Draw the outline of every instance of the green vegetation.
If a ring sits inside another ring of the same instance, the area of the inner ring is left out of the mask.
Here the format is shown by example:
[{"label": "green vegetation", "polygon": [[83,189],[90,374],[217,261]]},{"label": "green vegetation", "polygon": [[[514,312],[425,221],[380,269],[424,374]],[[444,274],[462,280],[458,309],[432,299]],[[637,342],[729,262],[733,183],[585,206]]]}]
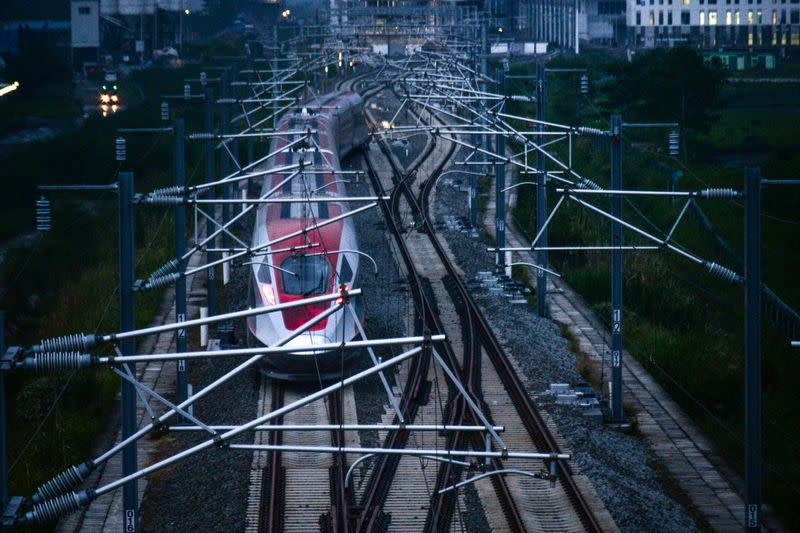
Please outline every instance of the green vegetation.
[{"label": "green vegetation", "polygon": [[[760,165],[763,176],[774,179],[796,178],[800,157],[795,141],[800,130],[800,113],[793,86],[726,84],[721,71],[703,65],[692,51],[660,50],[639,55],[633,63],[624,63],[597,52],[589,52],[578,59],[558,59],[557,66],[588,66],[593,88],[589,98],[579,95],[575,76],[555,75],[548,77],[548,120],[607,128],[610,114],[620,112],[626,121],[682,121],[682,154],[679,161],[667,156],[667,129],[626,129],[623,144],[623,182],[625,187],[664,190],[673,171],[684,172],[677,185],[678,190],[695,190],[709,186],[742,188],[744,165]],[[624,262],[624,345],[698,423],[732,465],[741,470],[743,453],[743,297],[741,288],[727,285],[677,254],[664,252],[626,252]],[[765,317],[763,353],[764,377],[765,495],[787,521],[798,521],[794,481],[800,474],[800,462],[794,448],[800,422],[795,406],[800,398],[793,382],[800,371],[800,362],[785,338]],[[800,259],[797,246],[799,190],[784,187],[763,191],[763,258],[765,283],[795,309],[800,308],[800,287],[794,280],[794,267]],[[674,241],[703,257],[741,271],[743,210],[740,202],[701,202],[716,235],[728,242],[733,253],[722,251],[688,213],[675,234]],[[552,263],[605,320],[610,316],[610,274],[607,254],[571,252],[551,255]],[[565,203],[551,226],[551,245],[609,243],[609,221]],[[683,203],[660,199],[638,199],[624,203],[624,218],[647,230],[665,236]],[[609,184],[609,147],[606,139],[578,138],[574,150],[575,170],[603,186]],[[533,195],[520,195],[513,217],[532,236],[536,215]],[[646,241],[627,231],[626,244]],[[594,204],[608,209],[608,200],[593,200]],[[566,160],[566,150],[561,146],[555,150]],[[519,86],[508,91],[526,90]]]},{"label": "green vegetation", "polygon": [[[31,344],[43,338],[74,332],[115,331],[118,322],[117,293],[117,196],[112,193],[47,193],[53,205],[53,229],[45,234],[32,233],[37,184],[112,183],[121,167],[114,159],[116,128],[154,126],[160,123],[160,94],[179,93],[185,77],[197,75],[189,68],[176,70],[152,69],[138,72],[121,83],[145,98],[129,110],[106,118],[92,116],[77,130],[46,141],[28,144],[0,159],[4,172],[6,193],[0,197],[0,234],[4,240],[17,237],[4,253],[0,281],[0,305],[6,312],[8,344]],[[8,392],[11,464],[15,462],[10,478],[12,494],[30,494],[35,486],[61,471],[66,466],[85,459],[115,404],[119,380],[105,369],[91,372],[65,373],[43,377],[15,374],[9,379]],[[171,183],[171,135],[128,136],[128,160],[123,167],[135,173],[136,188],[140,191]],[[136,238],[138,275],[144,275],[171,256],[172,237],[171,210],[137,206]],[[148,324],[161,297],[157,291],[137,294],[137,324]],[[199,161],[199,145],[187,144],[188,161]],[[200,112],[185,113],[189,131],[196,128]],[[70,96],[66,92],[57,103],[69,106]],[[198,167],[187,168],[188,179],[195,177]]]}]

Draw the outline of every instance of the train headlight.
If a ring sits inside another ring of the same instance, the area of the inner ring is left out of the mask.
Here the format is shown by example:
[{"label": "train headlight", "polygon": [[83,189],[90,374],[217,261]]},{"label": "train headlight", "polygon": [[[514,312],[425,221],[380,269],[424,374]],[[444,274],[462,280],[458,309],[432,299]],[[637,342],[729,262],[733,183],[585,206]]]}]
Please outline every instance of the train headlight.
[{"label": "train headlight", "polygon": [[104,93],[100,95],[100,99],[101,103],[109,103],[110,101],[110,95],[105,93]]},{"label": "train headlight", "polygon": [[111,95],[111,101],[115,103],[118,102],[119,98],[118,95],[114,94],[115,95]]},{"label": "train headlight", "polygon": [[264,302],[270,305],[275,305],[276,301],[275,295],[271,283],[259,283],[258,285],[260,293]]}]

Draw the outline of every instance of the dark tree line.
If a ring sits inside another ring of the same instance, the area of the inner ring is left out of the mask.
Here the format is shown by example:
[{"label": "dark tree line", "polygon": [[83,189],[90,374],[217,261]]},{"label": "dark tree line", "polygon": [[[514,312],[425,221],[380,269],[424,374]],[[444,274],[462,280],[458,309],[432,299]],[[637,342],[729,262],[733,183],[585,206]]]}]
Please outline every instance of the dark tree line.
[{"label": "dark tree line", "polygon": [[724,71],[718,65],[706,63],[700,54],[689,48],[657,49],[637,54],[632,62],[618,62],[610,65],[610,72],[616,80],[609,88],[609,102],[612,109],[617,109],[626,117],[635,117],[650,120],[676,121],[695,131],[707,131],[713,121],[713,114],[718,105],[721,90],[725,77]]}]

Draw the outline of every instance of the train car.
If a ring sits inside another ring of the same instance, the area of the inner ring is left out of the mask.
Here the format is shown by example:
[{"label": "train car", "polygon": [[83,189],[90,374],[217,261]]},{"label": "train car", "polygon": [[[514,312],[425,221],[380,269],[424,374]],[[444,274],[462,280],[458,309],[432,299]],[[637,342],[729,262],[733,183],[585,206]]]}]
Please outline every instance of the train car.
[{"label": "train car", "polygon": [[[265,176],[261,189],[262,196],[277,188],[270,198],[301,199],[312,197],[342,197],[346,195],[342,177],[333,173],[341,169],[339,160],[368,140],[368,131],[363,111],[363,101],[357,93],[335,92],[306,102],[284,116],[276,126],[279,131],[315,131],[308,146],[292,148],[273,156],[267,167],[279,167],[305,161],[302,173],[289,180],[291,171]],[[341,291],[341,287],[354,288],[359,266],[358,244],[352,218],[346,218],[275,244],[263,255],[257,256],[251,266],[250,301],[251,306],[267,306]],[[350,210],[345,202],[303,202],[262,204],[257,212],[252,242],[254,247],[320,223]],[[274,378],[292,380],[327,380],[339,377],[353,352],[300,351],[266,358],[261,370]],[[326,303],[261,315],[248,320],[250,345],[273,345],[334,304]],[[356,319],[346,310],[327,317],[291,341],[287,345],[305,346],[351,340],[359,335],[356,320],[362,320],[357,298],[353,298]],[[296,140],[299,136],[288,134],[274,137],[270,152],[276,152]]]}]

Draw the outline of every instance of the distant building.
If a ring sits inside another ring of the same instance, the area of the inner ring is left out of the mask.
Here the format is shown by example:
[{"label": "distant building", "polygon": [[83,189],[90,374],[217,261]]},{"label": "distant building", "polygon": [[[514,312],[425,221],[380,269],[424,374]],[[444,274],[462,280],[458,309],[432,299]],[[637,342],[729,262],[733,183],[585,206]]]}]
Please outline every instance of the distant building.
[{"label": "distant building", "polygon": [[797,47],[800,52],[800,0],[517,0],[517,29],[523,36],[553,43],[568,48],[572,47],[576,21],[580,40],[617,46],[642,47],[669,46],[684,44],[701,48],[761,49],[783,47],[788,50]]},{"label": "distant building", "polygon": [[740,48],[800,47],[800,0],[627,0],[627,22],[629,44],[638,47],[651,47],[684,43],[705,48],[731,47]]},{"label": "distant building", "polygon": [[65,56],[70,43],[70,22],[66,21],[38,20],[26,20],[22,21],[11,21],[0,24],[0,54],[7,55],[19,55],[21,51],[21,44],[20,37],[26,34],[36,34],[38,38],[47,40],[56,47],[65,51]]},{"label": "distant building", "polygon": [[72,60],[74,68],[80,68],[85,62],[96,62],[99,56],[100,38],[100,11],[99,0],[71,0],[71,38]]},{"label": "distant building", "polygon": [[580,10],[579,25],[582,39],[595,43],[617,46],[623,45],[626,40],[626,0],[583,0],[581,3],[582,9]]}]

